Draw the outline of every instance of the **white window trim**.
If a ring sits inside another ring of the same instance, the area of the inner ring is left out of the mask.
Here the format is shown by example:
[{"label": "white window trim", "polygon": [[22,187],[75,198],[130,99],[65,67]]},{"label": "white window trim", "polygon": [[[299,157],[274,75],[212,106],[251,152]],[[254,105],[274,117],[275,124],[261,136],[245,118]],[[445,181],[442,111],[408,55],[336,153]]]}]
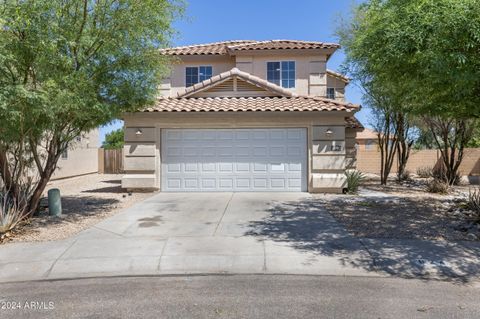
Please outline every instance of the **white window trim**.
[{"label": "white window trim", "polygon": [[[211,67],[212,69],[212,77],[213,77],[215,73],[214,74],[214,69],[213,65],[210,65],[201,64],[197,65],[185,65],[183,74],[184,86],[187,87],[186,78],[186,72],[187,68],[195,68],[193,67],[200,69],[198,68],[203,67]],[[202,81],[200,81],[196,83],[200,83]],[[199,72],[199,70],[198,69],[198,74]]]},{"label": "white window trim", "polygon": [[[285,89],[290,90],[295,90],[297,86],[297,81],[296,83],[297,77],[297,61],[295,60],[270,60],[265,62],[267,63],[265,64],[266,68],[266,77],[265,77],[269,83],[274,83],[269,81],[268,80],[268,63],[277,62],[281,63],[280,64],[280,82],[279,86]],[[295,68],[294,86],[290,88],[286,88],[282,86],[282,62],[294,62]]]}]

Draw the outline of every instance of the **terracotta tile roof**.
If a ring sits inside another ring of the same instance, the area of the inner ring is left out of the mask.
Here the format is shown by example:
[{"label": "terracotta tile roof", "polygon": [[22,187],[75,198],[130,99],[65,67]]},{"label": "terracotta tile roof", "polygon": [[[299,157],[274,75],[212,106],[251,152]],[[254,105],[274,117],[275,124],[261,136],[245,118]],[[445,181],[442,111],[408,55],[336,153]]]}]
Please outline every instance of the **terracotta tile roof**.
[{"label": "terracotta tile roof", "polygon": [[324,49],[333,48],[335,49],[340,47],[338,44],[321,42],[292,40],[270,40],[266,41],[244,40],[233,40],[231,41],[227,41],[203,44],[185,46],[162,49],[159,51],[163,54],[168,55],[225,55],[234,53],[236,51],[259,50],[295,49]]},{"label": "terracotta tile roof", "polygon": [[260,50],[264,50],[287,49],[314,49],[339,48],[340,46],[334,43],[317,42],[311,41],[287,40],[269,40],[267,41],[260,41],[252,43],[246,43],[233,45],[229,45],[228,48],[231,51]]},{"label": "terracotta tile roof", "polygon": [[327,69],[327,74],[328,74],[334,77],[338,78],[343,81],[347,84],[350,82],[350,78],[340,73],[330,70]]},{"label": "terracotta tile roof", "polygon": [[161,53],[167,55],[227,55],[228,53],[227,48],[229,45],[233,45],[257,42],[253,40],[233,40],[231,41],[227,41],[202,44],[184,46],[162,49],[160,51]]},{"label": "terracotta tile roof", "polygon": [[159,98],[154,106],[146,108],[143,112],[249,112],[282,111],[342,111],[353,112],[358,110],[358,107],[352,104],[348,104],[337,102],[333,100],[307,97],[288,97],[280,96],[278,97],[209,97],[187,98]]},{"label": "terracotta tile roof", "polygon": [[233,77],[237,77],[249,83],[259,87],[263,88],[268,91],[276,93],[282,96],[294,97],[299,96],[290,90],[284,88],[273,83],[267,81],[261,78],[239,70],[238,68],[233,68],[230,70],[214,76],[208,79],[186,88],[184,92],[177,93],[177,97],[187,97],[204,90],[214,86],[228,79]]},{"label": "terracotta tile roof", "polygon": [[[345,120],[347,129],[348,128],[356,129],[360,131],[361,129],[363,132],[364,128],[363,126],[360,122],[360,121],[353,116],[349,117],[346,117]],[[357,137],[358,139],[358,136]]]},{"label": "terracotta tile roof", "polygon": [[[360,105],[351,104],[325,98],[310,96],[301,96],[291,91],[265,80],[242,71],[236,68],[230,70],[186,88],[184,92],[178,93],[176,97],[160,97],[155,105],[144,110],[144,112],[196,112],[241,111],[346,111],[348,112],[360,110]],[[237,97],[191,97],[194,95],[216,85],[233,77],[237,77],[252,84],[278,95],[279,96]]]}]

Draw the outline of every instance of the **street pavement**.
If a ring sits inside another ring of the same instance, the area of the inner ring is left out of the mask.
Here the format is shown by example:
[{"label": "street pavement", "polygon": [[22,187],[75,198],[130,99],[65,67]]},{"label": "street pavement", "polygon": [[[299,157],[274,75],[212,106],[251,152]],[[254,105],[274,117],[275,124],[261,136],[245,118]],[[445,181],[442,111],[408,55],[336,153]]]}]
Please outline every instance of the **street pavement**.
[{"label": "street pavement", "polygon": [[19,302],[20,307],[13,309],[0,309],[0,318],[158,318],[260,318],[264,319],[293,318],[427,318],[480,318],[480,287],[476,284],[463,284],[435,281],[424,281],[413,279],[351,277],[333,276],[268,275],[211,275],[203,276],[124,277],[114,278],[99,278],[0,284],[0,306]]}]

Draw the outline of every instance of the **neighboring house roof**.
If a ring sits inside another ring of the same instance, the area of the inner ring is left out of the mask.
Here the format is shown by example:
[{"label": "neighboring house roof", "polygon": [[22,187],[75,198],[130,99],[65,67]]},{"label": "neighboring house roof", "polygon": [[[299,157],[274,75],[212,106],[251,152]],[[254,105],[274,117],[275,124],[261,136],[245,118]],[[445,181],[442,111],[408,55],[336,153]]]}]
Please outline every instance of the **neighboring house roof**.
[{"label": "neighboring house roof", "polygon": [[365,128],[362,132],[358,133],[356,137],[357,140],[370,139],[376,139],[377,137],[377,132],[368,128]]},{"label": "neighboring house roof", "polygon": [[185,46],[162,49],[159,51],[163,54],[168,55],[221,55],[234,54],[235,51],[260,50],[273,50],[296,49],[336,49],[340,47],[338,44],[312,41],[286,40],[269,40],[265,41],[245,40],[233,40],[231,41],[227,41]]}]

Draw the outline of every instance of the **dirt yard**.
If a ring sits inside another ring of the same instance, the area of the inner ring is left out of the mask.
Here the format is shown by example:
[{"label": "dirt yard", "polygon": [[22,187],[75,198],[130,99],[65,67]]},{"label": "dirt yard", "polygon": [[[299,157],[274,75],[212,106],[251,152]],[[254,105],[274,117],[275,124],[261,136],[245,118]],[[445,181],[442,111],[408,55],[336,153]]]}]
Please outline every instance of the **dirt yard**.
[{"label": "dirt yard", "polygon": [[30,220],[24,223],[13,232],[10,237],[5,238],[4,242],[9,241],[19,242],[46,241],[58,240],[67,238],[136,203],[153,195],[153,193],[128,193],[121,188],[121,175],[109,175],[94,174],[50,182],[47,187],[45,193],[52,188],[59,188],[62,196],[62,201],[63,215],[60,217],[55,217],[49,216],[47,209],[44,209]]},{"label": "dirt yard", "polygon": [[480,224],[476,223],[473,215],[465,206],[465,202],[468,195],[469,186],[456,186],[449,195],[432,194],[425,191],[425,181],[418,179],[401,185],[392,181],[389,186],[381,186],[378,181],[366,181],[358,195],[328,196],[320,197],[324,202],[326,207],[333,216],[346,227],[348,231],[358,237],[376,238],[421,239],[454,241],[459,240],[480,240]]}]

